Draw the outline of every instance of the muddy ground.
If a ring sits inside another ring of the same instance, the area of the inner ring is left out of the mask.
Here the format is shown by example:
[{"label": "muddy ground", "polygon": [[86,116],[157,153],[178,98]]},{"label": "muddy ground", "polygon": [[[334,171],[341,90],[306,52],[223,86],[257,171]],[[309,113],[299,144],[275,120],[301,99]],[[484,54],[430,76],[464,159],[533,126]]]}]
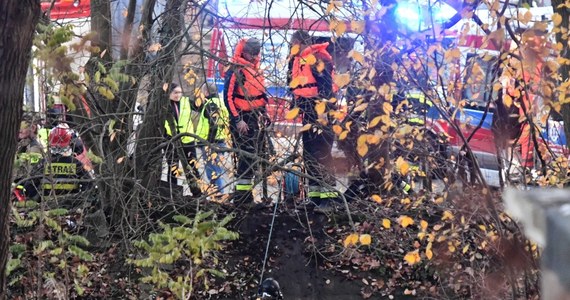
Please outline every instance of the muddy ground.
[{"label": "muddy ground", "polygon": [[[325,270],[323,260],[313,249],[311,239],[311,233],[307,224],[307,217],[304,211],[299,211],[298,215],[292,210],[280,210],[275,219],[264,278],[271,277],[278,281],[285,299],[363,299],[360,294],[361,284],[357,282],[347,280],[333,271]],[[237,216],[231,227],[235,230],[240,232],[240,239],[232,244],[225,255],[228,259],[226,265],[228,269],[241,270],[241,274],[237,273],[232,277],[237,279],[232,287],[233,292],[228,295],[220,295],[219,299],[249,299],[256,295],[272,219],[272,208]],[[321,240],[326,238],[323,229],[327,222],[327,216],[308,213],[315,244],[319,244]]]}]

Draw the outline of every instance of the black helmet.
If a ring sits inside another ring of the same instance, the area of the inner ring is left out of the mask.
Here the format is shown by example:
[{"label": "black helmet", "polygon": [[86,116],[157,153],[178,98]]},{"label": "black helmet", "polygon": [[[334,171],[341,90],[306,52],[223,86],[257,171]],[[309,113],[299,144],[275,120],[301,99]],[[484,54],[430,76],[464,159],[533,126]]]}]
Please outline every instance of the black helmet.
[{"label": "black helmet", "polygon": [[262,283],[259,289],[258,294],[259,298],[257,299],[272,300],[276,300],[283,299],[283,296],[281,292],[279,283],[274,279],[272,278],[266,278]]}]

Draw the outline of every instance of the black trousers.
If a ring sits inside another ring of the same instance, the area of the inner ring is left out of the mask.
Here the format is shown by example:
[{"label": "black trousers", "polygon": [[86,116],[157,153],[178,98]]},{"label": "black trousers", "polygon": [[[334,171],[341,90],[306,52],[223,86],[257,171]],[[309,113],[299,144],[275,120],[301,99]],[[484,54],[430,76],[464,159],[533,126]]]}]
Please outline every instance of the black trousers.
[{"label": "black trousers", "polygon": [[[261,130],[259,122],[260,118],[262,112],[256,111],[251,112],[242,112],[241,115],[242,120],[248,125],[249,129],[246,134],[239,133],[235,125],[230,126],[230,130],[233,138],[234,147],[243,152],[259,157],[262,156],[262,152],[264,148],[264,143],[265,133]],[[238,153],[236,176],[237,180],[252,180],[261,165],[259,159],[246,155],[242,153]]]},{"label": "black trousers", "polygon": [[322,186],[335,186],[336,181],[334,177],[334,161],[331,153],[334,140],[334,133],[330,124],[325,126],[317,122],[318,117],[315,108],[315,102],[311,99],[299,99],[300,107],[303,113],[303,125],[312,124],[312,128],[303,132],[302,136],[303,146],[303,158],[307,174],[314,178],[309,179],[309,186],[319,187]]}]

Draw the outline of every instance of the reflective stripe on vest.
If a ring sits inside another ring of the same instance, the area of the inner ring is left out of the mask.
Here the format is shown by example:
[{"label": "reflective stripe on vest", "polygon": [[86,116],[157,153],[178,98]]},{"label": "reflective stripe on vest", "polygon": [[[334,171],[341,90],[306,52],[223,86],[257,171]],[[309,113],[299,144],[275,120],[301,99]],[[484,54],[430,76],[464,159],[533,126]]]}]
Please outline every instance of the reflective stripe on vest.
[{"label": "reflective stripe on vest", "polygon": [[64,190],[69,191],[79,189],[79,185],[78,184],[68,183],[52,183],[54,184],[48,183],[44,183],[42,187],[43,189],[48,190]]},{"label": "reflective stripe on vest", "polygon": [[407,93],[406,94],[406,98],[409,99],[417,99],[419,103],[429,106],[433,106],[433,104],[430,100],[426,98],[424,93],[420,92],[409,92]]},{"label": "reflective stripe on vest", "polygon": [[321,199],[325,199],[338,198],[339,196],[338,192],[334,191],[330,191],[326,192],[322,192],[320,193],[320,197]]},{"label": "reflective stripe on vest", "polygon": [[[182,97],[180,100],[180,109],[179,113],[178,120],[174,120],[175,125],[177,128],[176,133],[194,133],[194,126],[192,122],[190,101],[188,97]],[[191,143],[191,142],[195,141],[195,138],[190,136],[185,136],[181,138],[181,142],[185,144]],[[166,135],[173,136],[173,134],[167,119],[165,122]]]},{"label": "reflective stripe on vest", "polygon": [[424,120],[422,118],[414,117],[408,119],[408,123],[415,124],[423,125],[424,124]]},{"label": "reflective stripe on vest", "polygon": [[228,137],[228,129],[227,125],[229,121],[229,114],[227,109],[221,99],[214,97],[215,98],[208,99],[203,105],[201,112],[199,121],[197,127],[196,134],[202,138],[202,139],[207,140],[209,132],[209,123],[208,119],[204,115],[206,106],[211,102],[217,105],[218,109],[219,116],[217,120],[218,122],[218,128],[215,139],[218,140],[226,140]]},{"label": "reflective stripe on vest", "polygon": [[74,190],[79,188],[79,184],[69,182],[69,180],[75,178],[77,175],[77,168],[78,166],[74,163],[66,163],[54,162],[52,163],[48,163],[44,168],[44,175],[47,177],[54,176],[53,181],[47,179],[42,179],[42,185],[43,189],[50,190]]},{"label": "reflective stripe on vest", "polygon": [[77,165],[72,163],[50,163],[45,166],[44,170],[44,174],[47,175],[72,175],[72,176],[77,174]]},{"label": "reflective stripe on vest", "polygon": [[22,153],[18,154],[17,158],[23,161],[29,161],[30,164],[38,164],[41,160],[43,157],[43,155],[39,153],[31,152],[27,153]]},{"label": "reflective stripe on vest", "polygon": [[253,185],[251,184],[236,184],[236,191],[251,191],[253,189]]}]

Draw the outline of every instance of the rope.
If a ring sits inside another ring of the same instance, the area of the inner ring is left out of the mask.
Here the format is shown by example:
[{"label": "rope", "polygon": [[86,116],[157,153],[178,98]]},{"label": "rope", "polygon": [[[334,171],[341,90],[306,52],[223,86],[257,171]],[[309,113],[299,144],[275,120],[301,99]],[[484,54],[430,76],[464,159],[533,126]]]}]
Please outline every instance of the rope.
[{"label": "rope", "polygon": [[[262,284],[267,260],[268,259],[269,249],[270,244],[274,225],[277,212],[278,205],[282,195],[282,186],[279,191],[278,199],[276,200],[274,208],[269,233],[264,256],[263,262],[259,284]],[[278,186],[281,186],[281,182],[278,181]]]}]

